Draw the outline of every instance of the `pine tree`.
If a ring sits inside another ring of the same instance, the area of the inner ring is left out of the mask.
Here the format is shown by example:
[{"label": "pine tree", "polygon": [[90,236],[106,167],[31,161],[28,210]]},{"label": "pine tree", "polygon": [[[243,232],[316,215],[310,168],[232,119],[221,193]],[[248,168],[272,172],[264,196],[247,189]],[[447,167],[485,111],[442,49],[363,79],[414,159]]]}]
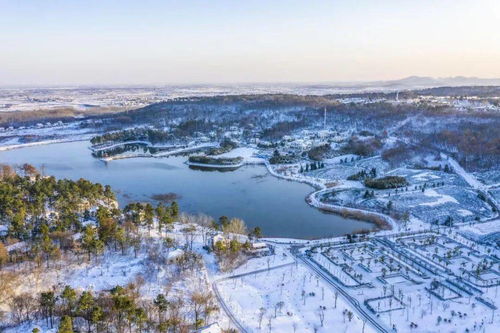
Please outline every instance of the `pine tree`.
[{"label": "pine tree", "polygon": [[77,299],[77,295],[75,290],[68,285],[67,284],[61,294],[61,298],[65,303],[65,313],[68,315],[72,315],[73,309],[76,303]]},{"label": "pine tree", "polygon": [[49,325],[50,323],[50,328],[53,328],[53,313],[55,308],[56,302],[56,298],[54,294],[54,292],[42,292],[40,296],[40,305],[44,314],[44,315],[47,319],[47,324]]},{"label": "pine tree", "polygon": [[168,302],[166,298],[163,294],[158,294],[154,301],[153,301],[158,310],[158,315],[159,323],[162,323],[163,313],[167,311],[168,307]]},{"label": "pine tree", "polygon": [[41,235],[42,233],[41,241],[40,245],[42,250],[46,257],[47,267],[48,269],[49,265],[50,259],[53,256],[56,251],[56,247],[53,243],[49,235],[49,229],[47,225],[43,224],[41,227]]},{"label": "pine tree", "polygon": [[91,330],[91,318],[92,310],[94,307],[95,302],[94,297],[93,297],[91,292],[87,291],[84,291],[80,297],[78,301],[77,308],[78,315],[82,317],[87,321],[88,327],[88,332],[92,331]]},{"label": "pine tree", "polygon": [[153,224],[154,212],[154,210],[151,204],[149,203],[148,202],[145,206],[144,213],[144,217],[147,228],[150,230]]},{"label": "pine tree", "polygon": [[112,201],[116,200],[115,194],[114,194],[109,185],[106,185],[104,189],[104,196],[108,199],[108,205],[110,201]]},{"label": "pine tree", "polygon": [[125,248],[127,244],[128,238],[127,240],[127,235],[124,227],[118,227],[115,233],[115,239],[119,246],[123,255],[125,252]]},{"label": "pine tree", "polygon": [[105,216],[100,218],[98,218],[98,235],[100,240],[105,244],[109,244],[115,237],[116,232],[117,228],[117,223],[114,218],[108,215]]},{"label": "pine tree", "polygon": [[179,206],[177,202],[175,201],[173,201],[170,208],[172,218],[176,219],[177,218],[179,217]]},{"label": "pine tree", "polygon": [[101,307],[96,305],[96,306],[93,307],[90,314],[90,321],[94,326],[98,326],[100,322],[102,322],[104,318],[104,313]]},{"label": "pine tree", "polygon": [[66,316],[63,316],[60,322],[59,327],[57,333],[73,333],[73,326],[71,317],[64,315]]},{"label": "pine tree", "polygon": [[83,238],[82,239],[82,247],[88,252],[89,260],[91,259],[91,254],[95,254],[96,255],[102,252],[104,248],[104,243],[99,239],[95,228],[91,226],[87,226],[85,229]]},{"label": "pine tree", "polygon": [[163,203],[159,203],[155,209],[155,213],[157,217],[158,221],[158,232],[161,233],[163,225],[162,220],[166,212],[166,208]]}]

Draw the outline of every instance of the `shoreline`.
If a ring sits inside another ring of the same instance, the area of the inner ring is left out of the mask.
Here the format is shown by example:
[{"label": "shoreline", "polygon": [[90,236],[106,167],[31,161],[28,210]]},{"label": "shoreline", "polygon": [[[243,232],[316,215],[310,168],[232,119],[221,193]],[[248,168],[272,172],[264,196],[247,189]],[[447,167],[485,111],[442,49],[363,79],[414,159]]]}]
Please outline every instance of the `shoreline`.
[{"label": "shoreline", "polygon": [[[273,176],[280,179],[308,184],[316,190],[306,195],[304,199],[311,207],[338,215],[344,218],[350,218],[369,223],[374,224],[376,229],[370,230],[370,234],[381,230],[386,231],[394,230],[396,226],[396,222],[390,217],[384,214],[365,210],[323,203],[317,199],[317,195],[329,189],[325,184],[314,180],[282,175],[274,171],[270,163],[265,160],[261,159],[256,161],[242,161],[241,163],[233,165],[219,165],[196,163],[186,161],[186,165],[191,166],[210,169],[237,169],[246,165],[264,165],[269,173]],[[203,144],[191,147],[184,147],[176,150],[155,154],[141,154],[100,158],[100,160],[106,163],[115,160],[134,158],[159,158],[209,147],[215,145],[211,143],[209,144]],[[87,141],[86,137],[77,139],[48,140],[30,143],[13,145],[0,147],[0,152],[9,150],[25,148],[34,146],[83,141]],[[303,239],[296,239],[302,241],[310,241]]]},{"label": "shoreline", "polygon": [[339,215],[345,218],[349,218],[373,224],[379,229],[377,230],[371,230],[370,233],[376,232],[382,230],[394,230],[396,226],[396,222],[391,217],[381,213],[375,212],[354,208],[323,203],[317,199],[317,195],[320,194],[329,189],[323,183],[312,180],[304,179],[288,176],[281,175],[274,171],[268,161],[265,161],[264,163],[269,173],[275,177],[291,181],[295,181],[305,183],[316,189],[317,190],[308,194],[305,198],[306,203],[315,208]]},{"label": "shoreline", "polygon": [[204,168],[209,169],[237,169],[245,165],[245,163],[243,162],[236,164],[225,164],[227,165],[219,164],[210,164],[191,162],[188,161],[184,163],[189,166]]},{"label": "shoreline", "polygon": [[64,143],[86,141],[89,139],[87,138],[80,138],[78,139],[58,139],[39,141],[27,143],[16,144],[10,145],[0,146],[0,152],[31,147],[36,146],[55,144]]},{"label": "shoreline", "polygon": [[165,149],[170,148],[186,147],[187,149],[187,145],[170,145],[166,146],[156,145],[148,141],[137,140],[133,140],[131,141],[119,142],[108,144],[96,145],[92,145],[88,148],[94,152],[115,148],[113,147],[118,147],[130,144],[135,144],[144,145],[151,148]]},{"label": "shoreline", "polygon": [[165,152],[161,152],[156,154],[144,154],[126,155],[98,158],[98,159],[104,162],[108,162],[110,161],[123,159],[134,158],[156,158],[167,157],[171,155],[180,154],[196,150],[213,146],[213,144],[202,144],[190,147],[182,146],[178,149],[173,150]]}]

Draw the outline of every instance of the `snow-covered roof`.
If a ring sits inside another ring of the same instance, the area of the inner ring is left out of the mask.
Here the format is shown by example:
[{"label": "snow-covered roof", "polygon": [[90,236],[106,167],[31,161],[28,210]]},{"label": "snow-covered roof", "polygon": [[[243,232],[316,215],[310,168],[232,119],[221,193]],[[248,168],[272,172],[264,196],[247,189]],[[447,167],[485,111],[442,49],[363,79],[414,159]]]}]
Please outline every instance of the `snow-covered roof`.
[{"label": "snow-covered roof", "polygon": [[220,234],[217,234],[213,236],[212,240],[214,243],[218,241],[224,241],[225,239],[225,237],[224,236]]},{"label": "snow-covered roof", "polygon": [[170,260],[177,258],[183,255],[184,253],[184,251],[180,249],[177,249],[168,253],[167,259]]},{"label": "snow-covered roof", "polygon": [[254,242],[256,243],[252,243],[252,248],[256,249],[263,248],[267,248],[267,244],[263,242]]}]

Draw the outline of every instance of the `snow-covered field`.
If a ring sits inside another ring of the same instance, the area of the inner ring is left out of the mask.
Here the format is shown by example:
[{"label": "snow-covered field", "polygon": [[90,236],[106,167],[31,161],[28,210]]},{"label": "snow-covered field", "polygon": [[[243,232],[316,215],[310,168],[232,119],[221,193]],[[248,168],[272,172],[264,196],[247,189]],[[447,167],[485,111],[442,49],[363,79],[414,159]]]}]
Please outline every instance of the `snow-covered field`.
[{"label": "snow-covered field", "polygon": [[[363,320],[354,314],[350,320],[344,310],[353,311],[339,295],[335,306],[335,292],[331,287],[301,264],[292,264],[278,269],[226,280],[218,283],[222,295],[234,313],[241,321],[248,332],[363,332]],[[370,326],[366,325],[364,332],[374,332]],[[323,326],[321,322],[321,316],[324,316]]]},{"label": "snow-covered field", "polygon": [[242,157],[244,162],[244,163],[253,164],[261,164],[265,162],[262,158],[256,157],[258,151],[256,148],[248,147],[238,147],[228,152],[218,155],[217,154],[217,158],[231,158]]},{"label": "snow-covered field", "polygon": [[[456,332],[460,331],[479,332],[496,332],[500,324],[500,316],[486,303],[497,304],[498,296],[495,281],[500,276],[494,271],[488,270],[481,274],[481,282],[472,276],[459,274],[460,270],[472,271],[483,262],[493,262],[496,268],[496,259],[468,247],[475,244],[469,241],[465,244],[450,237],[424,233],[420,235],[408,236],[394,239],[389,243],[363,242],[333,246],[325,242],[323,247],[314,247],[308,259],[320,267],[337,281],[337,283],[361,304],[365,304],[388,329],[393,328],[403,332],[412,331],[411,323],[417,324],[412,329],[417,332]],[[477,290],[467,289],[456,276],[463,276]],[[485,282],[494,284],[484,287],[476,284]],[[426,262],[429,270],[417,262]],[[433,281],[439,281],[434,287]]]}]

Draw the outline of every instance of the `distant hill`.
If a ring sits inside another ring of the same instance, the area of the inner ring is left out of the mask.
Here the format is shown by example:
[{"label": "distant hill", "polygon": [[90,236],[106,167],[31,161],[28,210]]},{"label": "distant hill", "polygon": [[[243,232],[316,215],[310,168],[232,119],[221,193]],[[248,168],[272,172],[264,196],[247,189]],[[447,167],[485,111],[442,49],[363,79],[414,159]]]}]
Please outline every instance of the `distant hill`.
[{"label": "distant hill", "polygon": [[[492,79],[488,79],[472,77],[467,77],[459,76],[455,77],[439,78],[426,77],[414,76],[409,77],[397,80],[385,81],[381,81],[379,84],[386,87],[397,86],[411,88],[422,88],[441,87],[448,86],[446,87],[469,86],[500,86],[500,78]],[[373,82],[373,84],[377,85],[377,82]]]}]

